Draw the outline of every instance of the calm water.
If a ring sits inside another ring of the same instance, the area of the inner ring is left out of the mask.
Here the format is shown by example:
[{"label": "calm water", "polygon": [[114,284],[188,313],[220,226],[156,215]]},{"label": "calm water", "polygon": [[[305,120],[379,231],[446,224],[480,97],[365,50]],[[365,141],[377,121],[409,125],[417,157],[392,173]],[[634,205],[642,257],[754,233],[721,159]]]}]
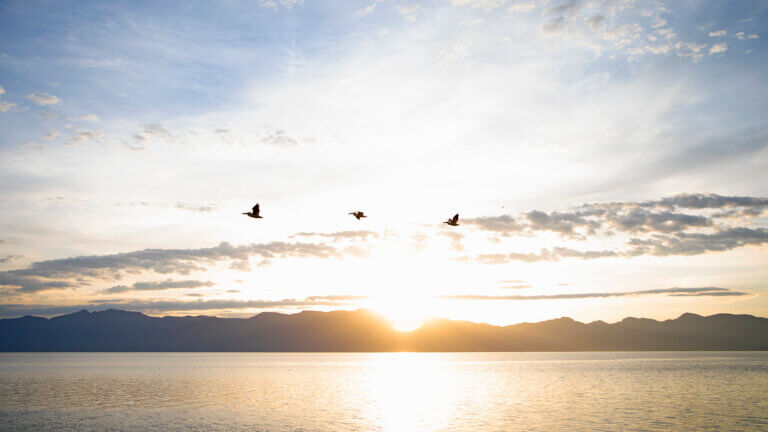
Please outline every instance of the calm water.
[{"label": "calm water", "polygon": [[120,353],[0,354],[0,427],[4,430],[159,430],[346,431],[436,431],[719,430],[768,430],[768,353],[675,353],[586,353],[318,354],[242,353],[230,354]]}]

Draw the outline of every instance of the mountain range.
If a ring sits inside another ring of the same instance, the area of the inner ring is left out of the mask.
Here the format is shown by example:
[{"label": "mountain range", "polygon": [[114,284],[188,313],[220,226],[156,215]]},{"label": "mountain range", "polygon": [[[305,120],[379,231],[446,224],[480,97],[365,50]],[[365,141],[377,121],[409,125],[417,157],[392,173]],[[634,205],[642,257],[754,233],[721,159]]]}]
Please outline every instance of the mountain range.
[{"label": "mountain range", "polygon": [[386,319],[367,310],[323,312],[305,311],[295,314],[264,312],[249,318],[220,318],[205,316],[153,317],[137,312],[110,309],[97,312],[82,311],[50,318],[29,316],[0,320],[0,351],[53,351],[222,352],[372,352],[405,351],[447,352],[458,351],[598,351],[673,350],[768,350],[768,319],[747,315],[720,314],[707,316],[686,313],[675,319],[662,321],[640,318],[627,318],[611,324],[600,321],[581,323],[569,318],[562,318],[534,323],[524,323],[502,327],[471,322],[435,319],[410,332],[399,332],[393,329]]}]

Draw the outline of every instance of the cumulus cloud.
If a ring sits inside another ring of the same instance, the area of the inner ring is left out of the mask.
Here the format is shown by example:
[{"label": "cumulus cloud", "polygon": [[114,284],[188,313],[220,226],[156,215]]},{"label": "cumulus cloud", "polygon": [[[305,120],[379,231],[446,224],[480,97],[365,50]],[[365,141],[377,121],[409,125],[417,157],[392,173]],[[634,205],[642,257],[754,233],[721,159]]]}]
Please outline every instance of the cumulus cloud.
[{"label": "cumulus cloud", "polygon": [[121,293],[133,291],[154,291],[185,288],[190,288],[211,287],[215,285],[214,283],[209,281],[187,280],[181,280],[177,281],[172,279],[167,279],[163,281],[157,281],[137,282],[130,286],[122,285],[117,285],[102,291],[104,293],[112,294],[117,293]]},{"label": "cumulus cloud", "polygon": [[665,235],[657,235],[649,239],[632,238],[628,244],[633,247],[627,253],[632,256],[647,254],[658,256],[681,255],[695,255],[704,253],[725,251],[749,245],[760,245],[768,243],[768,230],[760,228],[754,229],[739,227],[720,229],[712,233],[678,233],[673,236]]},{"label": "cumulus cloud", "polygon": [[145,141],[150,138],[154,137],[159,138],[170,141],[173,140],[173,136],[169,129],[161,124],[153,123],[147,124],[140,124],[144,131],[139,134],[134,136],[136,138],[141,141],[141,140]]},{"label": "cumulus cloud", "polygon": [[726,35],[728,31],[724,30],[717,30],[719,31],[714,31],[709,33],[708,36],[711,37],[722,37]]},{"label": "cumulus cloud", "polygon": [[466,225],[473,225],[478,227],[483,230],[504,233],[520,232],[525,228],[524,224],[517,222],[514,218],[509,215],[500,215],[502,216],[481,217],[463,220],[462,223]]},{"label": "cumulus cloud", "polygon": [[727,51],[728,47],[729,46],[725,43],[719,43],[715,44],[710,48],[709,53],[710,55],[720,53]]},{"label": "cumulus cloud", "polygon": [[276,242],[236,246],[223,242],[216,247],[193,249],[147,249],[138,251],[108,255],[83,256],[61,259],[34,262],[27,268],[0,272],[0,287],[10,288],[21,292],[34,292],[52,289],[73,288],[88,284],[88,279],[105,280],[118,280],[126,273],[154,272],[160,274],[188,274],[194,271],[205,270],[205,266],[222,261],[243,261],[255,256],[266,260],[278,258],[299,257],[303,258],[310,257],[318,258],[341,257],[343,252],[331,246],[321,244]]},{"label": "cumulus cloud", "polygon": [[746,35],[744,32],[739,32],[734,34],[734,38],[735,37],[740,40],[751,39],[759,39],[759,35],[755,34]]},{"label": "cumulus cloud", "polygon": [[507,236],[514,234],[530,236],[540,231],[554,232],[567,239],[585,240],[599,236],[613,236],[621,232],[629,237],[625,249],[581,251],[563,247],[544,249],[537,253],[480,254],[472,259],[477,262],[497,264],[513,261],[533,262],[557,260],[563,258],[593,259],[611,257],[633,257],[641,255],[665,256],[672,255],[691,255],[728,250],[749,245],[760,245],[768,243],[768,232],[763,228],[756,227],[732,226],[760,216],[768,210],[768,198],[733,196],[724,196],[713,194],[679,194],[656,200],[629,202],[588,203],[563,212],[528,211],[517,218],[510,215],[474,218],[465,222],[479,230],[500,233]]},{"label": "cumulus cloud", "polygon": [[103,137],[103,133],[96,131],[92,131],[84,129],[81,129],[76,132],[76,134],[69,139],[78,142],[82,142],[90,140],[97,140]]},{"label": "cumulus cloud", "polygon": [[27,98],[31,100],[36,104],[41,106],[52,105],[56,105],[61,104],[61,100],[56,96],[46,93],[33,93],[26,96]]},{"label": "cumulus cloud", "polygon": [[554,294],[548,295],[488,295],[466,294],[451,295],[443,296],[443,298],[457,300],[551,300],[574,299],[596,298],[625,297],[648,295],[689,296],[689,297],[700,296],[744,296],[750,294],[746,292],[735,291],[725,288],[711,287],[679,288],[669,288],[620,292],[577,293]]}]

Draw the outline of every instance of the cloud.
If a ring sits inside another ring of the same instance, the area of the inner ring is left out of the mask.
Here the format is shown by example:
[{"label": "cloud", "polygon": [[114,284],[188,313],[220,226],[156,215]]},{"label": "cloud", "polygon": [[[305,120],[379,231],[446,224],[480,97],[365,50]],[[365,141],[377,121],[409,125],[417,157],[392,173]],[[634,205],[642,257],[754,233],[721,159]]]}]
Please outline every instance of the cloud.
[{"label": "cloud", "polygon": [[635,256],[647,254],[658,256],[683,255],[695,255],[704,253],[725,251],[749,245],[760,245],[768,243],[768,230],[760,228],[754,229],[740,227],[719,229],[712,233],[678,233],[673,236],[657,235],[650,239],[632,238],[628,244],[634,247],[627,253],[631,256]]},{"label": "cloud", "polygon": [[735,37],[740,40],[751,39],[759,39],[759,35],[755,34],[746,35],[744,32],[739,32],[733,35]]},{"label": "cloud", "polygon": [[[510,215],[483,217],[464,220],[465,224],[472,225],[483,231],[510,233],[532,233],[538,231],[551,231],[566,237],[579,239],[596,234],[616,231],[630,233],[676,233],[691,229],[714,228],[718,219],[741,216],[758,216],[768,208],[768,198],[737,196],[724,196],[713,194],[679,194],[657,200],[629,202],[588,203],[576,207],[571,211],[561,212],[557,211],[549,212],[534,210],[524,213],[517,219]],[[708,215],[682,213],[684,209],[697,210],[724,210]]]},{"label": "cloud", "polygon": [[643,255],[662,256],[681,256],[696,255],[711,252],[720,252],[751,245],[762,245],[768,243],[768,230],[760,228],[754,229],[739,227],[719,229],[712,233],[690,233],[682,232],[671,235],[664,235],[656,234],[649,238],[632,238],[627,242],[628,250],[591,250],[583,251],[562,247],[544,248],[538,253],[522,253],[514,252],[506,254],[480,254],[473,258],[476,262],[487,264],[503,264],[512,261],[520,261],[530,263],[544,261],[556,261],[562,258],[576,258],[584,260],[618,257],[630,258]]},{"label": "cloud", "polygon": [[298,5],[303,4],[303,0],[257,0],[258,5],[261,7],[271,8],[277,11],[280,5],[281,6],[287,9],[291,9],[294,5]]},{"label": "cloud", "polygon": [[143,128],[143,132],[137,135],[134,135],[134,137],[140,140],[145,140],[151,137],[155,137],[163,139],[169,141],[173,141],[173,136],[168,128],[160,124],[154,123],[150,123],[148,124],[143,124],[139,125]]},{"label": "cloud", "polygon": [[[768,198],[761,198],[742,196],[723,196],[715,194],[688,194],[684,193],[668,197],[655,201],[649,201],[641,202],[635,205],[646,207],[686,208],[693,209],[713,209],[743,207],[759,207],[768,208]],[[624,207],[633,205],[633,203],[624,203]]]},{"label": "cloud", "polygon": [[421,10],[421,6],[416,4],[412,5],[397,5],[396,8],[397,11],[406,21],[415,22],[417,17]]},{"label": "cloud", "polygon": [[18,104],[5,102],[0,101],[0,112],[7,112],[12,108]]},{"label": "cloud", "polygon": [[574,0],[570,2],[566,3],[553,7],[545,9],[544,13],[550,15],[556,15],[573,16],[578,12],[580,8],[580,4]]},{"label": "cloud", "polygon": [[520,1],[516,3],[511,5],[507,9],[507,13],[521,13],[530,12],[535,9],[536,6],[534,1]]},{"label": "cloud", "polygon": [[89,140],[97,140],[103,137],[103,133],[99,132],[92,131],[84,129],[79,129],[73,137],[69,139],[79,142],[83,142]]},{"label": "cloud", "polygon": [[[14,255],[10,254],[3,257],[0,257],[0,263],[7,263],[13,260],[14,260],[24,257],[21,255]],[[4,243],[2,242],[4,241],[0,241],[0,244]]]},{"label": "cloud", "polygon": [[[554,261],[565,258],[592,259],[619,257],[631,258],[643,255],[662,256],[683,256],[725,251],[741,247],[768,244],[768,232],[765,228],[740,226],[745,222],[762,215],[768,210],[768,198],[737,196],[724,196],[713,194],[679,194],[656,200],[626,202],[587,203],[566,212],[546,212],[535,210],[522,214],[523,218],[516,219],[509,215],[493,217],[476,218],[467,222],[482,231],[501,232],[508,236],[513,233],[528,236],[540,231],[551,231],[569,239],[585,240],[594,237],[612,237],[620,233],[627,235],[625,248],[583,251],[564,247],[543,248],[538,252],[522,252],[482,254],[461,259],[490,264],[501,264],[513,261],[529,262]],[[698,214],[683,213],[687,210]]]},{"label": "cloud", "polygon": [[482,10],[489,11],[495,9],[504,5],[507,3],[507,0],[452,0],[452,4],[458,6],[469,6],[473,8],[484,9]]},{"label": "cloud", "polygon": [[6,92],[4,88],[4,87],[0,85],[0,95],[6,94],[4,93]]},{"label": "cloud", "polygon": [[560,32],[565,29],[568,24],[568,22],[564,17],[560,16],[550,20],[542,25],[542,29],[544,33],[556,33]]},{"label": "cloud", "polygon": [[690,297],[711,296],[744,296],[750,294],[746,292],[735,291],[725,288],[711,287],[681,288],[676,287],[670,288],[620,292],[582,293],[574,293],[543,295],[499,295],[501,296],[468,294],[450,295],[443,296],[442,298],[458,300],[545,300],[579,299],[592,298],[627,297],[646,295],[654,295],[665,294],[669,296],[686,296]]},{"label": "cloud", "polygon": [[578,214],[574,213],[565,213],[553,212],[548,214],[541,211],[535,210],[525,214],[529,223],[529,229],[540,231],[553,231],[567,237],[580,237],[574,230],[575,227],[581,227],[586,228],[590,233],[599,226],[599,222],[589,220]]},{"label": "cloud", "polygon": [[465,235],[454,231],[441,231],[437,234],[449,238],[451,241],[451,249],[455,251],[465,251],[463,244],[462,246],[462,241],[465,237]]},{"label": "cloud", "polygon": [[605,17],[601,15],[597,15],[586,19],[585,21],[589,27],[595,30],[599,29],[603,24],[605,20]]},{"label": "cloud", "polygon": [[300,232],[292,235],[291,238],[300,237],[321,237],[330,238],[336,241],[344,239],[367,239],[370,237],[379,238],[380,236],[376,232],[365,230],[350,230],[346,231],[342,231],[333,233],[307,232]]},{"label": "cloud", "polygon": [[189,211],[200,212],[206,213],[215,211],[218,208],[214,206],[193,204],[189,203],[179,202],[176,204],[176,208]]},{"label": "cloud", "polygon": [[722,37],[726,35],[728,31],[724,30],[717,30],[719,31],[714,31],[709,33],[708,36],[711,37]]},{"label": "cloud", "polygon": [[269,133],[261,140],[263,144],[270,146],[281,147],[294,147],[298,146],[298,141],[291,137],[287,135],[284,130],[279,130],[279,129]]},{"label": "cloud", "polygon": [[356,16],[361,17],[365,16],[369,14],[375,9],[376,5],[375,3],[371,3],[371,4],[356,11]]},{"label": "cloud", "polygon": [[41,106],[52,105],[56,105],[61,104],[61,100],[56,96],[46,93],[33,93],[26,96],[27,98],[31,100],[36,104]]},{"label": "cloud", "polygon": [[52,289],[75,288],[87,284],[89,279],[104,280],[118,280],[126,273],[153,272],[159,274],[185,274],[205,269],[204,265],[208,265],[221,261],[242,261],[254,256],[267,260],[277,258],[299,257],[304,258],[309,257],[320,258],[341,257],[343,252],[331,246],[321,244],[276,242],[236,246],[223,242],[216,247],[193,249],[147,249],[138,251],[108,255],[83,256],[61,259],[34,262],[27,268],[0,272],[0,287],[12,288],[20,292],[34,292]]},{"label": "cloud", "polygon": [[101,292],[110,294],[121,293],[133,291],[153,291],[173,289],[190,288],[211,287],[215,285],[214,283],[209,281],[185,280],[176,281],[171,279],[167,279],[163,281],[136,282],[131,286],[120,285],[111,287]]},{"label": "cloud", "polygon": [[483,230],[505,233],[520,232],[526,227],[522,224],[517,222],[515,219],[508,215],[500,215],[502,216],[481,217],[463,220],[462,223],[466,225],[473,225],[478,227]]},{"label": "cloud", "polygon": [[117,309],[151,313],[178,312],[215,310],[248,309],[308,308],[322,306],[347,306],[356,300],[367,298],[363,296],[337,295],[328,296],[314,296],[303,299],[261,300],[246,300],[224,299],[187,301],[179,300],[137,300],[115,301],[92,301],[88,303],[73,305],[21,304],[0,304],[0,317],[10,317],[26,315],[49,316],[71,313],[86,309],[93,310]]},{"label": "cloud", "polygon": [[719,43],[715,44],[710,48],[709,53],[710,55],[720,53],[727,51],[728,47],[729,46],[725,43]]},{"label": "cloud", "polygon": [[99,117],[94,114],[89,114],[87,115],[83,115],[80,119],[80,120],[87,121],[96,122],[100,121]]}]

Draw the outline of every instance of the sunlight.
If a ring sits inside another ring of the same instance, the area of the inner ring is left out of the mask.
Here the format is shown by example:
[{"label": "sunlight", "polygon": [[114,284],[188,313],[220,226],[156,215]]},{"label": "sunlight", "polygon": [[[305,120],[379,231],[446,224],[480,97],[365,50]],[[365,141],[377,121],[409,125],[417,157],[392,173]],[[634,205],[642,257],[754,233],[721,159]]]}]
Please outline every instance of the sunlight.
[{"label": "sunlight", "polygon": [[463,383],[458,378],[451,363],[440,359],[438,355],[422,353],[378,354],[371,368],[366,391],[373,402],[371,414],[384,431],[398,432],[438,430],[449,424],[457,410],[457,406],[462,394]]},{"label": "sunlight", "polygon": [[419,328],[430,316],[433,301],[428,297],[414,297],[404,300],[403,297],[386,296],[386,297],[375,297],[366,307],[383,316],[389,321],[394,329],[401,332],[408,332]]}]

